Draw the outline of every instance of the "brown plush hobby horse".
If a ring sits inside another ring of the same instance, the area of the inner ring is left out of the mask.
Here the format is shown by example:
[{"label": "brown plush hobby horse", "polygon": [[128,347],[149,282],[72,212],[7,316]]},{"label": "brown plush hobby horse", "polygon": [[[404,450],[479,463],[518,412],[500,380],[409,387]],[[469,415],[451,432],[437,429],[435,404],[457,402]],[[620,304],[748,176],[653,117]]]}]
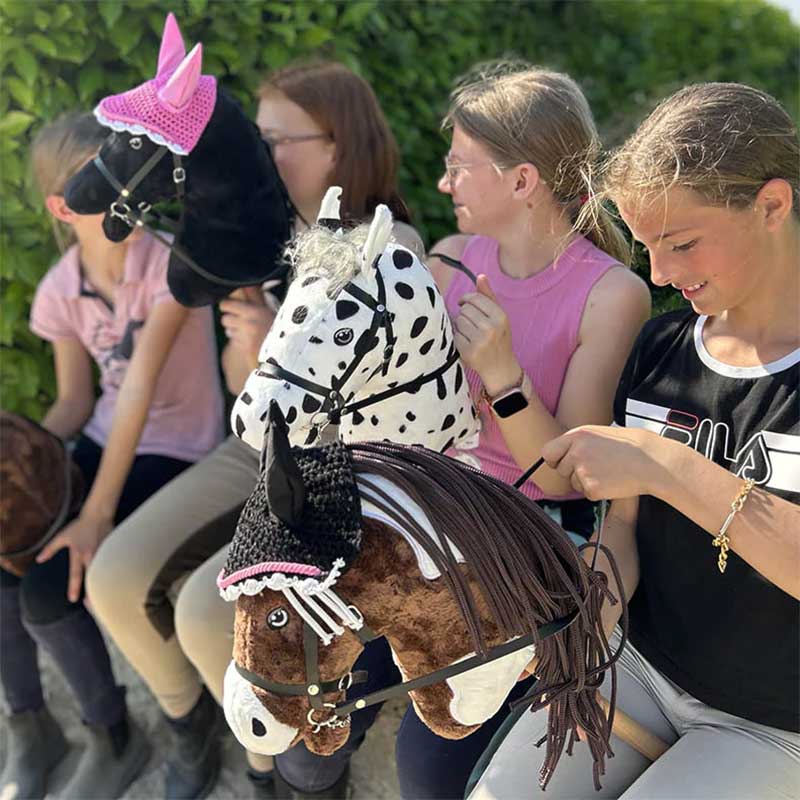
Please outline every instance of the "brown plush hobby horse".
[{"label": "brown plush hobby horse", "polygon": [[[408,691],[420,717],[436,734],[455,740],[471,733],[499,709],[525,666],[536,656],[538,683],[524,702],[550,709],[547,752],[540,778],[546,784],[565,746],[571,747],[577,725],[586,730],[597,784],[609,749],[614,693],[607,718],[595,693],[606,670],[616,668],[600,622],[601,601],[612,598],[603,575],[590,570],[573,544],[539,507],[512,487],[456,461],[420,447],[391,444],[336,442],[315,448],[291,449],[281,411],[272,403],[259,481],[241,516],[227,562],[217,581],[223,598],[236,602],[234,653],[225,681],[224,708],[229,724],[244,747],[265,754],[281,753],[302,739],[311,751],[326,756],[345,744],[350,712]],[[346,689],[366,678],[351,669],[365,642],[381,635],[387,638],[405,683],[347,702]]]},{"label": "brown plush hobby horse", "polygon": [[27,418],[5,411],[0,411],[0,550],[0,565],[15,574],[22,575],[40,550],[78,508],[83,496],[83,479],[79,469],[70,458],[61,439]]}]

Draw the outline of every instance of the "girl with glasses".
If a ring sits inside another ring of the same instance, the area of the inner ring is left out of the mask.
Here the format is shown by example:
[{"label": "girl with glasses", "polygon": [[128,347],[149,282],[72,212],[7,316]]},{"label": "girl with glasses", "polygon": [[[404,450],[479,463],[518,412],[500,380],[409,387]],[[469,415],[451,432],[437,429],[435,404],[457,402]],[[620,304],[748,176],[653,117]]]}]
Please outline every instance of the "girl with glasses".
[{"label": "girl with glasses", "polygon": [[[453,134],[439,190],[451,196],[458,232],[435,245],[428,259],[454,321],[456,341],[474,397],[481,399],[482,433],[475,454],[481,469],[511,484],[539,457],[544,444],[573,426],[610,423],[614,390],[632,343],[650,311],[647,285],[626,267],[628,248],[622,235],[604,209],[588,204],[600,146],[589,106],[577,84],[567,76],[521,63],[491,65],[454,90],[444,124]],[[410,707],[399,732],[397,753],[401,792],[404,798],[461,798],[472,766],[507,713],[505,706],[476,732],[461,741],[448,741],[431,734]],[[586,539],[593,531],[593,506],[570,483],[550,467],[541,467],[521,490],[542,505],[569,531]],[[466,275],[434,257],[436,252],[462,261],[477,277],[477,288]]]}]

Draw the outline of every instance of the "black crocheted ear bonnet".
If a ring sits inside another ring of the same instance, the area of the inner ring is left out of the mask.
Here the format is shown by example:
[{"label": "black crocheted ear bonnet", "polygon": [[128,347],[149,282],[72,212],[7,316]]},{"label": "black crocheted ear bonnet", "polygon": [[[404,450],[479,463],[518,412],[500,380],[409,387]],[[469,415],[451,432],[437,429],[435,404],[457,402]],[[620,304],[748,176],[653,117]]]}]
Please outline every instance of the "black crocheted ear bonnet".
[{"label": "black crocheted ear bonnet", "polygon": [[242,594],[255,595],[264,589],[283,590],[288,587],[303,595],[315,595],[328,589],[351,564],[361,549],[361,504],[349,449],[339,441],[316,448],[291,448],[288,440],[287,427],[278,405],[273,401],[270,405],[268,430],[259,479],[241,514],[225,565],[216,582],[223,598],[232,602]]}]

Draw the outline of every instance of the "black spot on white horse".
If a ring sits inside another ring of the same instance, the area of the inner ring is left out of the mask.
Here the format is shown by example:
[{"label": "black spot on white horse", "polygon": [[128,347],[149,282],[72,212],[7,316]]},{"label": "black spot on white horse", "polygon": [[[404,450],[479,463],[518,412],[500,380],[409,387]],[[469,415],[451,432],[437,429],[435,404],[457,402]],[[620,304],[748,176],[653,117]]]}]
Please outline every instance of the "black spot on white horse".
[{"label": "black spot on white horse", "polygon": [[359,305],[353,301],[347,300],[339,300],[336,304],[336,315],[338,320],[343,321],[357,314],[359,309]]},{"label": "black spot on white horse", "polygon": [[411,338],[416,338],[420,335],[427,325],[429,317],[425,316],[421,316],[416,318],[412,326],[410,334]]},{"label": "black spot on white horse", "polygon": [[407,429],[406,424],[405,426],[404,424],[400,426],[398,430],[401,434],[405,433]]},{"label": "black spot on white horse", "polygon": [[320,400],[312,395],[306,393],[302,402],[303,411],[307,413],[313,413],[320,409],[322,404]]},{"label": "black spot on white horse", "polygon": [[318,428],[312,428],[309,433],[304,443],[304,446],[310,446],[317,439],[318,435]]},{"label": "black spot on white horse", "polygon": [[354,425],[359,425],[364,422],[364,416],[357,411],[353,411],[352,416],[352,421]]},{"label": "black spot on white horse", "polygon": [[309,342],[313,344],[322,344],[323,340],[320,338],[316,336],[312,336],[309,338]]},{"label": "black spot on white horse", "polygon": [[347,365],[346,362],[342,361],[340,361],[337,366],[338,366],[339,369],[342,370],[346,369]]},{"label": "black spot on white horse", "polygon": [[416,420],[416,415],[412,412],[410,411],[406,413],[406,419],[410,422],[412,422]]},{"label": "black spot on white horse", "polygon": [[308,371],[310,375],[315,376],[316,374],[315,369],[314,371],[313,367],[308,367]]},{"label": "black spot on white horse", "polygon": [[393,252],[392,258],[394,266],[399,270],[410,268],[413,264],[413,258],[410,252],[398,249]]},{"label": "black spot on white horse", "polygon": [[266,735],[267,730],[262,721],[256,718],[252,718],[251,730],[254,735],[258,737],[262,737]]},{"label": "black spot on white horse", "polygon": [[291,405],[288,409],[286,413],[285,419],[286,423],[291,425],[297,417],[297,410],[295,406]]},{"label": "black spot on white horse", "polygon": [[435,291],[432,287],[428,286],[426,288],[430,303],[432,308],[434,308],[436,304],[436,296],[437,296]]},{"label": "black spot on white horse", "polygon": [[400,297],[405,300],[409,300],[413,299],[414,295],[414,291],[411,286],[403,282],[396,282],[395,285],[395,290]]},{"label": "black spot on white horse", "polygon": [[397,360],[396,365],[397,368],[401,367],[408,359],[408,353],[401,353]]},{"label": "black spot on white horse", "polygon": [[246,426],[241,416],[237,414],[235,422],[236,434],[240,439],[242,435],[246,428]]},{"label": "black spot on white horse", "polygon": [[302,280],[301,287],[306,287],[318,281],[321,278],[318,276],[310,276]]},{"label": "black spot on white horse", "polygon": [[302,324],[306,319],[308,314],[308,310],[307,306],[301,305],[293,310],[291,319],[293,323],[298,324]]},{"label": "black spot on white horse", "polygon": [[437,396],[439,400],[444,400],[447,395],[446,385],[442,376],[437,376],[436,382],[436,386]]},{"label": "black spot on white horse", "polygon": [[[457,364],[456,367],[454,390],[457,393],[460,389],[462,385],[463,381],[463,370],[461,364]],[[463,407],[459,409],[459,413],[463,413]]]},{"label": "black spot on white horse", "polygon": [[441,430],[443,431],[447,430],[455,424],[455,416],[451,414],[447,414],[443,422]]},{"label": "black spot on white horse", "polygon": [[339,346],[347,346],[352,342],[354,334],[352,328],[339,328],[334,334],[334,342]]},{"label": "black spot on white horse", "polygon": [[433,339],[428,340],[421,346],[419,351],[421,355],[426,355],[430,350],[434,343]]},{"label": "black spot on white horse", "polygon": [[376,415],[372,415],[370,419],[370,421],[373,426],[377,426],[378,425],[380,421],[378,417]]},{"label": "black spot on white horse", "polygon": [[246,405],[250,405],[252,402],[252,396],[248,392],[244,391],[239,395],[239,400]]}]

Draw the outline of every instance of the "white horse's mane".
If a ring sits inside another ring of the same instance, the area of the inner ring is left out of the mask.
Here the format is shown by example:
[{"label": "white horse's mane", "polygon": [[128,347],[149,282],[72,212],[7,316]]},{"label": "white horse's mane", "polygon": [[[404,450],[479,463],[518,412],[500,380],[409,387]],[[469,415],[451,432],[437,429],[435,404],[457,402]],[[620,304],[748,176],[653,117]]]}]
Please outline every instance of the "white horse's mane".
[{"label": "white horse's mane", "polygon": [[332,296],[357,273],[361,271],[362,257],[362,249],[367,239],[370,225],[362,224],[346,232],[340,230],[334,231],[322,226],[316,225],[299,234],[294,241],[287,249],[287,255],[292,265],[295,279],[315,275],[327,278],[330,282],[327,292]]}]

